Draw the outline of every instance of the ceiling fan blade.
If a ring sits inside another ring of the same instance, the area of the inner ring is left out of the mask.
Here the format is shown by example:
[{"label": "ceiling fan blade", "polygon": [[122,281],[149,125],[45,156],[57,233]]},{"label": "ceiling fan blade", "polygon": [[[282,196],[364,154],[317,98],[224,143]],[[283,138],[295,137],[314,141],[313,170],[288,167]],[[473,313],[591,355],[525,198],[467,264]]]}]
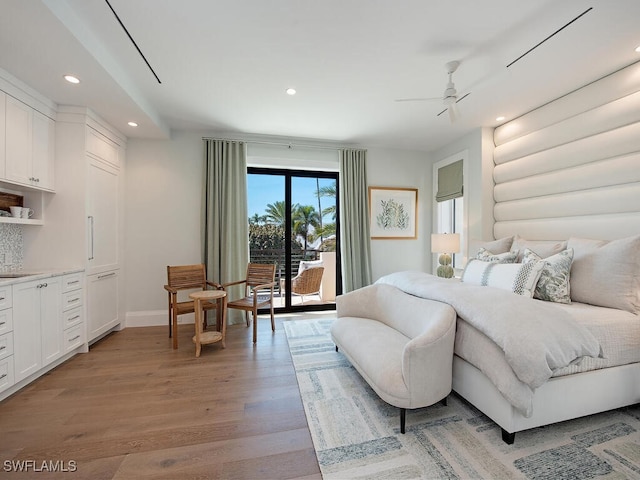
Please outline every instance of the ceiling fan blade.
[{"label": "ceiling fan blade", "polygon": [[[460,116],[459,111],[456,104],[460,102],[471,94],[471,92],[469,92],[457,99],[455,103],[451,105],[455,106],[456,116],[458,119]],[[449,110],[446,107],[435,116],[440,116]]]},{"label": "ceiling fan blade", "polygon": [[442,101],[442,97],[432,97],[428,98],[406,98],[396,99],[393,101],[398,102],[404,102],[423,101],[434,101],[439,100],[437,101]]},{"label": "ceiling fan blade", "polygon": [[451,123],[455,123],[458,119],[459,117],[459,113],[456,102],[452,104],[447,107],[449,118]]}]

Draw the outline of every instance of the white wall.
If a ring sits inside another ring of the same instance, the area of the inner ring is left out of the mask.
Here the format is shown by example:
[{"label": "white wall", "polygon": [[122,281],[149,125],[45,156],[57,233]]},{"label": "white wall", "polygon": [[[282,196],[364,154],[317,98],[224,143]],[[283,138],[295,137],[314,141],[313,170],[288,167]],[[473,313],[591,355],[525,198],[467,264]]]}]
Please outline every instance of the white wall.
[{"label": "white wall", "polygon": [[371,240],[372,266],[373,281],[384,275],[401,270],[419,270],[429,272],[431,268],[429,247],[432,220],[431,203],[432,194],[431,165],[430,155],[425,152],[416,152],[386,149],[372,148],[367,150],[367,179],[369,186],[412,188],[418,188],[417,229],[417,239],[391,240]]},{"label": "white wall", "polygon": [[193,133],[175,132],[170,140],[130,140],[127,150],[127,163],[125,225],[125,257],[127,268],[126,281],[127,301],[126,299],[127,323],[131,324],[130,314],[141,317],[134,320],[143,323],[155,323],[152,317],[162,316],[161,322],[167,322],[167,295],[163,287],[166,282],[166,265],[201,263],[200,231],[202,179],[204,150],[201,134]]},{"label": "white wall", "polygon": [[[167,322],[167,298],[163,286],[166,281],[166,266],[170,264],[200,263],[201,259],[200,235],[202,182],[204,155],[203,132],[173,132],[171,140],[129,140],[127,147],[126,209],[125,218],[126,226],[125,253],[127,269],[126,280],[127,302],[127,325],[163,324]],[[417,269],[424,270],[429,268],[428,240],[431,222],[431,214],[428,199],[432,198],[430,164],[428,153],[380,149],[369,149],[367,171],[369,184],[376,186],[393,186],[419,189],[418,224],[418,240],[372,240],[372,258],[374,278],[401,269]]]}]

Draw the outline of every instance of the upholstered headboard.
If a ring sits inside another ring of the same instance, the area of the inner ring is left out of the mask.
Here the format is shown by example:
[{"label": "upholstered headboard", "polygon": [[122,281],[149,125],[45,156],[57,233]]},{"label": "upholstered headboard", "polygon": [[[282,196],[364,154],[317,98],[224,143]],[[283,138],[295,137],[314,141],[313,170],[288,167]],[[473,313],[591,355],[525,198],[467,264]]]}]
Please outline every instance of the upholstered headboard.
[{"label": "upholstered headboard", "polygon": [[608,240],[640,234],[640,61],[562,97],[497,128],[494,133],[495,150],[494,155],[495,239],[517,234],[532,240],[566,239],[572,236]]}]

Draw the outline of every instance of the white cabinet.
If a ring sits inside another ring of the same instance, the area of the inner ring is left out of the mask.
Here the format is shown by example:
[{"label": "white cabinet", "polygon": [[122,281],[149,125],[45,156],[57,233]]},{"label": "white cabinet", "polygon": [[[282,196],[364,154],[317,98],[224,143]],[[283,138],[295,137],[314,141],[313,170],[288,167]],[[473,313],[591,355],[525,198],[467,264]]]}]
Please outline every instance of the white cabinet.
[{"label": "white cabinet", "polygon": [[87,182],[87,229],[88,233],[87,278],[87,337],[90,342],[120,324],[119,306],[120,228],[121,221],[120,214],[120,150],[116,144],[92,128],[88,126],[86,140]]},{"label": "white cabinet", "polygon": [[56,157],[61,160],[56,165],[56,198],[47,212],[46,220],[64,223],[69,228],[45,231],[45,235],[32,236],[39,246],[55,245],[59,255],[55,258],[61,265],[81,265],[85,268],[86,296],[85,311],[86,341],[91,343],[124,320],[122,283],[123,221],[122,209],[125,139],[114,129],[90,111],[76,107],[60,107],[57,113],[56,126]]},{"label": "white cabinet", "polygon": [[89,275],[117,269],[119,265],[118,250],[119,226],[119,171],[112,166],[90,156],[88,160],[87,187],[87,218],[88,240],[87,273]]},{"label": "white cabinet", "polygon": [[54,190],[55,139],[55,121],[37,111],[33,111],[33,120],[32,158],[30,179],[31,185],[40,189],[50,191]]},{"label": "white cabinet", "polygon": [[88,317],[87,326],[87,335],[89,341],[96,338],[105,333],[120,323],[119,314],[118,296],[119,286],[119,270],[105,273],[87,276],[87,313]]},{"label": "white cabinet", "polygon": [[14,384],[14,366],[13,347],[14,343],[13,336],[12,296],[11,286],[0,287],[0,392],[4,391]]},{"label": "white cabinet", "polygon": [[13,285],[14,349],[15,382],[17,382],[35,373],[55,360],[63,354],[62,301],[62,282],[61,277],[52,277]]},{"label": "white cabinet", "polygon": [[62,285],[62,303],[63,353],[69,352],[81,346],[85,343],[85,329],[83,303],[84,305],[83,275],[79,273],[64,275]]},{"label": "white cabinet", "polygon": [[6,129],[6,98],[7,96],[4,92],[0,91],[0,179],[5,177],[6,167],[5,169],[6,162],[5,158],[6,147],[5,149]]},{"label": "white cabinet", "polygon": [[53,191],[53,169],[55,153],[55,121],[7,94],[5,105],[5,168],[3,179],[9,182],[49,191]]}]

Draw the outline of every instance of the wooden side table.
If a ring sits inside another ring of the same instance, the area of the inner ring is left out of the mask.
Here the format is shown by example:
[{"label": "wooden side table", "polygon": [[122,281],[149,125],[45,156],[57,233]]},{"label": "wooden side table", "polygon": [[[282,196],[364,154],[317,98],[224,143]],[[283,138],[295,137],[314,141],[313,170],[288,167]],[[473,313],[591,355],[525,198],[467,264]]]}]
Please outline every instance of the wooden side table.
[{"label": "wooden side table", "polygon": [[[227,303],[226,292],[221,290],[206,290],[202,291],[198,291],[188,295],[194,301],[195,321],[195,335],[192,339],[196,346],[196,357],[200,357],[201,345],[210,344],[218,342],[222,342],[222,347],[225,348],[225,344]],[[203,321],[202,322],[203,303],[217,301],[221,320],[217,322],[219,331],[202,331]]]}]

